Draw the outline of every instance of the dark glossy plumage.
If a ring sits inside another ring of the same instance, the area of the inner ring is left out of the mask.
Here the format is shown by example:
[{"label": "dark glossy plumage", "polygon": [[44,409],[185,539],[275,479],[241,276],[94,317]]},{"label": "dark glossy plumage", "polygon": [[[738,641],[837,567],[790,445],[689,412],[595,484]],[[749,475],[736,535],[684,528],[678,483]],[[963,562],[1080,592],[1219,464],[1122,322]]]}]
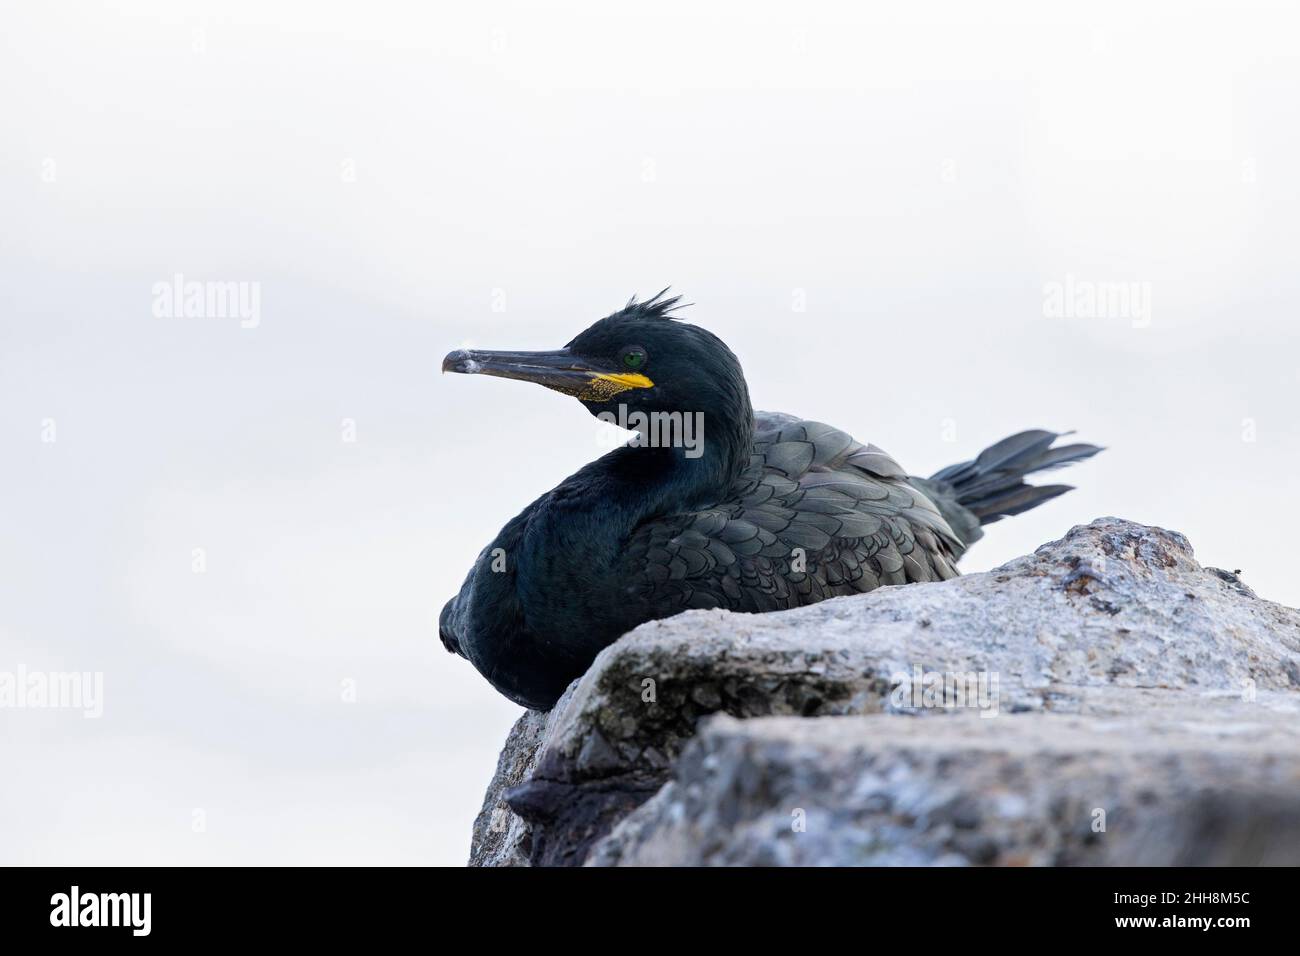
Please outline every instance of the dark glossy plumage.
[{"label": "dark glossy plumage", "polygon": [[723,501],[705,510],[648,521],[635,530],[617,570],[621,578],[637,584],[637,594],[654,618],[686,609],[717,607],[752,612],[786,609],[840,595],[869,591],[881,585],[940,580],[956,576],[955,559],[965,549],[931,501],[910,484],[905,473],[886,453],[830,426],[783,415],[757,412],[751,460]]},{"label": "dark glossy plumage", "polygon": [[[790,608],[889,584],[942,580],[958,575],[955,563],[988,523],[1021,512],[1067,490],[1068,486],[1030,486],[1023,475],[1086,458],[1100,450],[1088,444],[1052,448],[1056,433],[1031,430],[1004,440],[969,462],[947,468],[928,479],[909,476],[887,453],[834,427],[781,414],[752,412],[740,364],[722,342],[704,330],[668,318],[673,304],[660,296],[601,320],[557,353],[452,353],[443,365],[447,369],[525,378],[577,396],[595,415],[617,409],[701,414],[706,431],[701,455],[692,459],[682,447],[622,447],[588,465],[516,516],[481,554],[459,593],[443,610],[439,628],[446,647],[468,658],[501,693],[526,706],[547,709],[601,649],[638,624],[696,607],[758,612]],[[638,352],[647,358],[633,378],[624,370]],[[585,376],[616,393],[585,387]],[[634,377],[650,383],[624,388]]]}]

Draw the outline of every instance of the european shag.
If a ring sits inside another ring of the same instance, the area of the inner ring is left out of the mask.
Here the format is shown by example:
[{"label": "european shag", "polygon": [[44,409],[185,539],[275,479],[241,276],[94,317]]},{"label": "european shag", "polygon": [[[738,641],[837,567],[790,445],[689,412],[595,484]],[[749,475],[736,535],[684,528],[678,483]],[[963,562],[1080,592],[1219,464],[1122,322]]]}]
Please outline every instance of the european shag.
[{"label": "european shag", "polygon": [[[458,350],[443,359],[443,371],[524,379],[575,397],[594,415],[641,426],[629,442],[591,463],[525,508],[481,552],[462,587],[440,614],[440,636],[447,649],[466,658],[504,695],[527,708],[548,709],[605,646],[643,622],[699,607],[756,613],[791,608],[887,585],[944,580],[957,576],[956,562],[989,523],[1028,510],[1070,489],[1067,485],[1029,486],[1023,476],[1090,457],[1101,449],[1084,443],[1052,447],[1059,434],[1033,429],[1004,439],[970,460],[923,478],[908,475],[887,453],[832,426],[784,414],[753,411],[739,360],[716,335],[674,317],[681,296],[665,298],[666,291],[600,319],[559,350],[534,352]],[[702,440],[662,440],[665,434],[684,438],[693,422],[703,423]]]}]

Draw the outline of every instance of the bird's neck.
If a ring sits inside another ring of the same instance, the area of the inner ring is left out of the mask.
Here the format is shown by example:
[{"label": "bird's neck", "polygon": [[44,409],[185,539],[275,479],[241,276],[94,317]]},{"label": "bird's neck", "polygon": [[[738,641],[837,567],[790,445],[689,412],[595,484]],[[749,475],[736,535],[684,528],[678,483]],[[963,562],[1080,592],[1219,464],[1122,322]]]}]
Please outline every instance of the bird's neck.
[{"label": "bird's neck", "polygon": [[746,395],[742,414],[705,416],[705,432],[697,453],[688,445],[630,445],[617,449],[579,471],[545,498],[530,522],[520,557],[519,591],[532,627],[545,628],[578,605],[586,605],[594,621],[610,616],[609,626],[617,631],[619,607],[606,592],[608,588],[621,589],[628,582],[613,580],[635,529],[648,520],[709,508],[727,500],[739,475],[751,460],[754,423]]},{"label": "bird's neck", "polygon": [[738,477],[750,461],[753,443],[753,412],[745,405],[743,416],[699,416],[686,419],[676,441],[663,441],[665,434],[644,436],[589,466],[598,471],[602,492],[596,502],[596,521],[622,540],[641,523],[658,517],[706,508],[725,501]]},{"label": "bird's neck", "polygon": [[684,412],[640,423],[642,435],[623,451],[611,473],[615,481],[635,487],[635,504],[626,516],[634,525],[659,516],[708,507],[726,499],[734,483],[750,461],[753,449],[754,419],[748,396],[742,381],[738,390],[727,395],[714,412]]}]

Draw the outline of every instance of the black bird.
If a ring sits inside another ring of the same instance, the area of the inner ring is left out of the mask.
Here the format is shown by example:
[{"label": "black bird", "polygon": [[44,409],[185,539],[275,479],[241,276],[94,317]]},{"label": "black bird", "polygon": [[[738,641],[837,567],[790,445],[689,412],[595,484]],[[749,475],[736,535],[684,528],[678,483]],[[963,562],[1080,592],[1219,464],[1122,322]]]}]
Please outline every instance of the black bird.
[{"label": "black bird", "polygon": [[[765,613],[888,585],[943,580],[957,576],[956,562],[988,523],[1026,511],[1070,489],[1067,485],[1030,486],[1024,475],[1087,458],[1101,449],[1084,443],[1053,447],[1058,434],[1040,430],[1021,432],[986,449],[974,460],[946,468],[927,479],[908,475],[887,453],[831,426],[787,415],[753,411],[741,364],[719,337],[670,315],[681,301],[664,291],[595,322],[560,350],[535,352],[454,351],[443,360],[443,371],[522,379],[574,396],[593,414],[640,427],[630,442],[584,467],[513,518],[481,553],[458,594],[440,613],[440,635],[447,649],[468,659],[501,693],[525,707],[548,710],[602,649],[638,624],[696,607]],[[690,429],[703,422],[703,441]]]}]

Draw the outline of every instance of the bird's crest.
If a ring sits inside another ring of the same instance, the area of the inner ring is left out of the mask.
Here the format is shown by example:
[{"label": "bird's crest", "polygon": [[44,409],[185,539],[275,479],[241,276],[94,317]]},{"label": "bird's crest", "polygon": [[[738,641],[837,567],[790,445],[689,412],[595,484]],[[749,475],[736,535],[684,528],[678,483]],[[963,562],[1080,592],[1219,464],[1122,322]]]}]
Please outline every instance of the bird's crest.
[{"label": "bird's crest", "polygon": [[635,295],[631,297],[626,305],[620,310],[612,314],[609,318],[622,318],[640,320],[658,320],[665,321],[681,318],[671,313],[679,309],[688,307],[694,303],[680,304],[681,294],[664,298],[670,287],[666,287],[651,298],[642,302],[638,302]]}]

